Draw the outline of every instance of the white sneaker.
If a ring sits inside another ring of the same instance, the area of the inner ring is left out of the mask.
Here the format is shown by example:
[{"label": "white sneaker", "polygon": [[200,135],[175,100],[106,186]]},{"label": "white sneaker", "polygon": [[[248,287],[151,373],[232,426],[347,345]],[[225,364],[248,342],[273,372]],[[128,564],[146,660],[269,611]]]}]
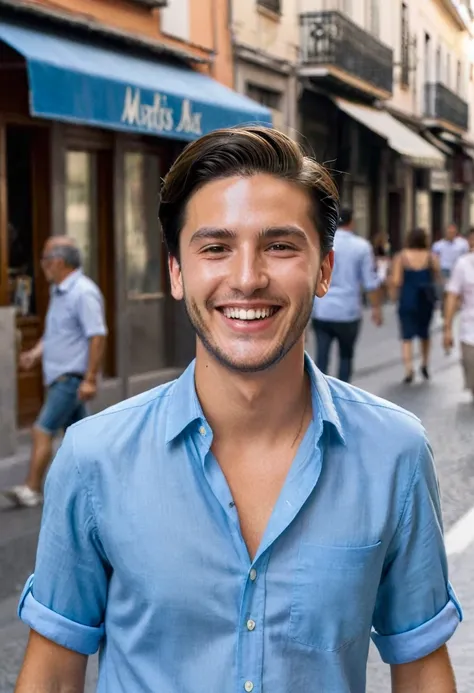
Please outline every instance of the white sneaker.
[{"label": "white sneaker", "polygon": [[40,493],[31,489],[25,485],[20,485],[3,492],[3,495],[17,506],[26,507],[35,507],[42,504],[43,500],[43,495]]}]

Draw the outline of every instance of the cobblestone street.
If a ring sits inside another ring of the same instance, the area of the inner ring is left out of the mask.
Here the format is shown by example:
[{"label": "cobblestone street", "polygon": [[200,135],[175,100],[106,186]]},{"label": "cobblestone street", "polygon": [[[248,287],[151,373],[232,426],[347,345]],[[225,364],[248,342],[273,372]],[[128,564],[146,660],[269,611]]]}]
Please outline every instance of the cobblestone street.
[{"label": "cobblestone street", "polygon": [[[426,427],[435,452],[442,493],[445,526],[448,546],[451,529],[474,505],[474,451],[473,440],[474,406],[463,389],[457,352],[446,357],[441,348],[441,335],[435,326],[432,373],[432,380],[429,384],[417,382],[410,386],[400,385],[403,373],[400,365],[396,323],[393,308],[386,309],[386,324],[378,331],[366,319],[357,357],[355,384],[410,409],[422,419]],[[37,530],[40,513],[36,511],[10,511],[0,500],[0,524],[2,528],[0,542],[0,693],[11,693],[22,658],[27,635],[27,629],[15,619],[15,611],[19,592],[33,565]],[[458,681],[458,693],[471,693],[474,689],[474,600],[471,584],[474,567],[474,543],[461,552],[450,556],[451,579],[463,606],[465,620],[449,645]],[[381,663],[375,650],[370,652],[367,693],[382,693],[390,691],[389,669]],[[0,487],[17,480],[23,473],[25,461],[21,456],[16,460],[0,461]],[[89,669],[87,693],[93,693],[97,663],[92,659]],[[310,339],[308,349],[312,348]]]}]

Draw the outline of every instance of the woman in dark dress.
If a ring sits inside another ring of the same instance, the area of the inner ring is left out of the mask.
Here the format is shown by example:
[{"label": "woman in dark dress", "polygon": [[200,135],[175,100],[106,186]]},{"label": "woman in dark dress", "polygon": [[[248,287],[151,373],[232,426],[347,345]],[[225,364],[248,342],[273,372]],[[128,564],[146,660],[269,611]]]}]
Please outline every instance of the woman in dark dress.
[{"label": "woman in dark dress", "polygon": [[436,303],[436,286],[441,277],[441,271],[438,258],[430,251],[427,235],[424,229],[415,229],[408,234],[406,248],[395,257],[393,264],[391,281],[393,298],[398,298],[398,311],[402,344],[402,352],[405,369],[405,377],[404,382],[408,384],[414,380],[413,356],[413,339],[418,338],[421,344],[421,374],[426,381],[429,377],[430,333],[430,327]]}]

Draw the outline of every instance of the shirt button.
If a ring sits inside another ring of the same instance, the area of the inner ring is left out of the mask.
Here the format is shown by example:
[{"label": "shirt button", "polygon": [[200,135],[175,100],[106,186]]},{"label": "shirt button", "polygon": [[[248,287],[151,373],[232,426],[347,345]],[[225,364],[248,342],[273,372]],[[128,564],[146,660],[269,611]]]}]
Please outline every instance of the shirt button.
[{"label": "shirt button", "polygon": [[254,688],[254,684],[250,681],[246,681],[244,685],[244,688],[247,693],[251,693],[252,692]]},{"label": "shirt button", "polygon": [[251,631],[255,630],[256,626],[255,620],[249,619],[246,625],[248,630]]},{"label": "shirt button", "polygon": [[207,435],[206,434],[206,430],[204,426],[201,426],[199,429],[199,433],[203,436]]},{"label": "shirt button", "polygon": [[257,571],[253,568],[251,568],[249,576],[251,581],[255,581],[257,577]]}]

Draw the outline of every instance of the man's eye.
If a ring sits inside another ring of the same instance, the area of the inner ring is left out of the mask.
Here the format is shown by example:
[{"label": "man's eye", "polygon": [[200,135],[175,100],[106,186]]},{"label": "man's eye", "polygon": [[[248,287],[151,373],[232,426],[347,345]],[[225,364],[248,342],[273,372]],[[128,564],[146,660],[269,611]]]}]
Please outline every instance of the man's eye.
[{"label": "man's eye", "polygon": [[269,248],[270,250],[281,251],[279,252],[286,251],[290,251],[295,249],[293,247],[283,243],[273,243]]},{"label": "man's eye", "polygon": [[224,246],[220,245],[210,245],[205,247],[204,247],[201,252],[212,254],[219,254],[225,252],[226,248]]}]

